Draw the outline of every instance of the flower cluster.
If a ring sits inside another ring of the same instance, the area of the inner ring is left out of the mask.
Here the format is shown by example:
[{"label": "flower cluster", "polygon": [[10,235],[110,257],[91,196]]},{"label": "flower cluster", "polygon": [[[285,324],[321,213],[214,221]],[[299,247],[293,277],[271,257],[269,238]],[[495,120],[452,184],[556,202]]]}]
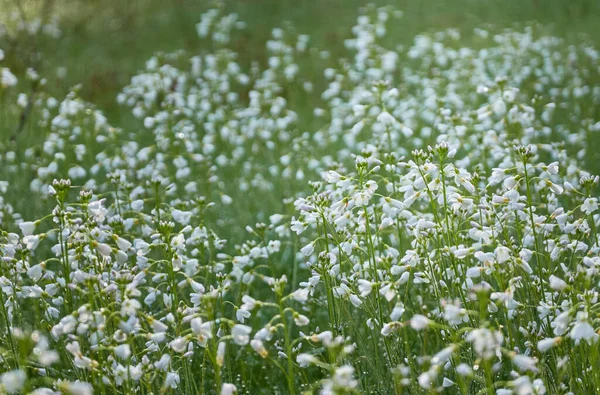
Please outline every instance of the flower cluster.
[{"label": "flower cluster", "polygon": [[[196,29],[207,50],[197,54],[157,52],[120,92],[116,101],[139,121],[137,131],[112,126],[100,109],[80,97],[77,86],[62,99],[45,92],[46,81],[31,69],[25,74],[36,83],[35,96],[11,92],[19,79],[5,67],[0,75],[0,104],[27,110],[41,137],[37,144],[3,152],[0,192],[0,392],[37,394],[148,393],[415,393],[428,392],[508,394],[595,393],[600,387],[598,371],[600,253],[598,198],[599,177],[589,171],[595,156],[590,137],[600,130],[594,108],[600,103],[600,54],[590,45],[567,46],[559,38],[538,36],[534,29],[473,32],[473,47],[461,46],[461,32],[450,30],[416,37],[409,47],[387,48],[389,24],[401,23],[402,13],[389,8],[364,7],[344,46],[346,56],[334,59],[289,25],[274,29],[265,46],[266,61],[243,62],[233,45],[246,27],[236,16],[215,8],[202,15]],[[35,208],[23,203],[23,194],[34,195]]]}]

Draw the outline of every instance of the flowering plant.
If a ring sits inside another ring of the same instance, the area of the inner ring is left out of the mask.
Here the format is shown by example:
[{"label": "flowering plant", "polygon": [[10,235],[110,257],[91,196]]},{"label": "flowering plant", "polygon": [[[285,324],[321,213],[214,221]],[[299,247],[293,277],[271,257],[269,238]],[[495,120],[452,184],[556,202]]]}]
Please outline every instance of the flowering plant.
[{"label": "flowering plant", "polygon": [[[210,49],[199,54],[157,52],[120,92],[116,101],[139,121],[139,131],[113,127],[100,109],[82,99],[77,86],[64,98],[51,97],[34,69],[26,74],[39,85],[34,94],[17,93],[19,77],[3,67],[0,76],[0,97],[10,113],[26,108],[42,138],[23,151],[2,153],[3,176],[32,175],[16,184],[0,181],[0,392],[41,394],[142,393],[428,393],[432,392],[505,394],[592,393],[599,390],[599,298],[598,177],[589,171],[590,138],[600,127],[587,103],[600,104],[600,86],[590,81],[600,64],[598,51],[585,44],[566,47],[560,39],[536,35],[531,28],[494,34],[477,28],[474,39],[485,50],[459,46],[460,32],[453,30],[415,37],[412,46],[389,49],[384,43],[389,23],[401,23],[401,12],[369,6],[363,9],[345,44],[346,56],[337,59],[311,45],[310,37],[287,27],[274,29],[265,49],[268,61],[243,65],[231,45],[247,26],[218,7],[202,15],[196,29]],[[22,216],[15,189],[39,203]],[[310,73],[312,64],[322,68],[322,75]],[[309,99],[310,112],[298,104]]]}]

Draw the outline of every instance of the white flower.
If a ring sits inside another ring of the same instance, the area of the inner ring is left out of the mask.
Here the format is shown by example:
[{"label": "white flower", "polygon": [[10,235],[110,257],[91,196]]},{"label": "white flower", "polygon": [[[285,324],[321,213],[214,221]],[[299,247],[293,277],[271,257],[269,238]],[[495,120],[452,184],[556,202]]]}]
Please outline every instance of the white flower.
[{"label": "white flower", "polygon": [[170,346],[175,352],[182,353],[186,351],[188,342],[187,341],[184,337],[178,337],[169,343]]},{"label": "white flower", "polygon": [[493,112],[498,116],[502,115],[506,112],[507,108],[506,104],[503,100],[499,99],[492,103],[491,107]]},{"label": "white flower", "polygon": [[305,256],[309,256],[313,253],[314,249],[314,246],[312,242],[308,244],[301,249],[301,253]]},{"label": "white flower", "polygon": [[494,168],[492,171],[492,175],[490,176],[488,180],[490,185],[495,185],[503,181],[506,175],[506,170],[501,168]]},{"label": "white flower", "polygon": [[300,288],[298,289],[292,293],[292,298],[297,301],[301,303],[305,303],[308,299],[310,291],[308,288]]},{"label": "white flower", "polygon": [[404,313],[405,311],[404,305],[403,305],[400,303],[395,306],[390,314],[390,318],[394,321],[398,321]]},{"label": "white flower", "polygon": [[334,340],[334,336],[332,332],[328,330],[322,332],[315,336],[317,340],[314,341],[319,341],[323,343],[325,346],[329,346]]},{"label": "white flower", "polygon": [[0,69],[0,86],[5,87],[9,87],[14,86],[17,84],[18,80],[15,75],[11,73],[11,71],[7,68],[4,68]]},{"label": "white flower", "polygon": [[131,209],[135,211],[141,211],[143,207],[144,203],[144,201],[140,199],[139,199],[132,202],[131,203]]},{"label": "white flower", "polygon": [[28,395],[56,395],[56,392],[48,388],[44,387],[40,387],[29,393]]},{"label": "white flower", "polygon": [[504,338],[501,332],[492,330],[485,328],[478,328],[468,334],[466,340],[471,343],[472,343],[475,350],[480,356],[486,359],[490,358],[495,355],[496,350],[500,348],[503,343]]},{"label": "white flower", "polygon": [[544,394],[546,391],[540,392],[536,391],[533,387],[530,377],[523,375],[514,380],[512,383],[514,391],[510,393],[523,394]]},{"label": "white flower", "polygon": [[364,298],[365,297],[369,295],[372,291],[373,284],[372,283],[368,281],[363,279],[359,279],[358,282],[358,289],[360,293],[360,296]]},{"label": "white flower", "polygon": [[459,375],[464,377],[466,376],[470,376],[473,374],[473,370],[472,369],[469,365],[465,363],[461,363],[456,367],[456,371]]},{"label": "white flower", "polygon": [[402,324],[399,322],[393,321],[395,322],[391,322],[384,324],[380,332],[382,336],[388,336],[394,332],[402,327]]},{"label": "white flower", "polygon": [[561,342],[561,338],[560,337],[557,337],[553,338],[549,338],[541,340],[538,342],[537,347],[540,352],[545,352]]},{"label": "white flower", "polygon": [[338,173],[332,170],[331,170],[327,172],[326,178],[327,182],[331,183],[335,183],[339,182],[342,178],[342,176]]},{"label": "white flower", "polygon": [[250,340],[250,333],[252,332],[252,328],[245,325],[237,324],[232,327],[231,334],[235,343],[239,345],[243,346],[248,344]]},{"label": "white flower", "polygon": [[72,395],[93,395],[93,388],[91,384],[86,382],[76,381],[74,382],[70,382],[65,384],[65,387],[68,393]]},{"label": "white flower", "polygon": [[384,217],[386,218],[383,218],[379,227],[379,230],[382,230],[394,224],[394,220],[389,217]]},{"label": "white flower", "polygon": [[396,125],[397,121],[391,114],[386,111],[382,111],[377,117],[377,121],[387,126]]},{"label": "white flower", "polygon": [[262,341],[257,339],[253,339],[250,343],[251,346],[262,358],[266,358],[268,356],[268,352],[264,346],[264,345]]},{"label": "white flower", "polygon": [[477,251],[476,253],[475,251],[474,257],[479,260],[479,261],[485,265],[485,264],[489,264],[494,261],[493,260],[494,257],[493,254],[489,253],[485,253],[481,251]]},{"label": "white flower", "polygon": [[221,395],[232,395],[236,393],[237,393],[237,389],[235,385],[230,383],[223,383],[221,390]]},{"label": "white flower", "polygon": [[300,367],[306,367],[313,363],[314,363],[318,360],[312,355],[304,353],[300,353],[299,355],[298,353],[296,360]]},{"label": "white flower", "polygon": [[561,291],[565,290],[568,286],[568,284],[563,280],[553,275],[552,274],[549,278],[550,286],[553,290],[560,291]]},{"label": "white flower", "polygon": [[463,259],[467,257],[470,251],[468,248],[459,248],[454,251],[454,254],[457,259]]},{"label": "white flower", "polygon": [[0,376],[0,382],[5,391],[10,394],[18,392],[22,390],[24,386],[27,379],[26,373],[22,370],[18,369],[20,370],[15,370],[5,373]]},{"label": "white flower", "polygon": [[517,89],[507,89],[502,92],[502,97],[505,101],[510,103],[514,101],[516,97],[516,95],[518,91]]},{"label": "white flower", "polygon": [[32,280],[36,282],[40,280],[43,274],[43,266],[42,264],[38,264],[31,267],[27,270],[27,274]]},{"label": "white flower", "polygon": [[559,166],[558,162],[553,162],[549,164],[547,168],[548,173],[555,175],[558,174],[559,170]]},{"label": "white flower", "polygon": [[257,303],[257,301],[253,298],[247,295],[244,295],[242,298],[243,305],[239,308],[250,311],[254,309],[256,307]]},{"label": "white flower", "polygon": [[449,379],[445,377],[443,378],[443,382],[442,384],[444,388],[449,388],[456,385],[456,383]]},{"label": "white flower", "polygon": [[355,307],[359,307],[361,306],[363,302],[362,301],[358,296],[354,294],[350,294],[349,296],[349,300],[352,304]]},{"label": "white flower", "polygon": [[561,186],[551,182],[552,181],[546,181],[547,186],[552,190],[555,194],[560,195],[564,192],[564,188]]},{"label": "white flower", "polygon": [[496,248],[494,252],[495,252],[496,261],[499,263],[503,263],[509,260],[511,255],[511,250],[508,248],[504,246],[500,246]]},{"label": "white flower", "polygon": [[171,358],[169,354],[163,354],[159,360],[160,361],[155,362],[154,365],[155,368],[161,371],[166,371],[168,368],[170,364]]},{"label": "white flower", "polygon": [[581,206],[581,210],[587,215],[589,215],[596,211],[598,208],[598,202],[597,198],[587,198]]},{"label": "white flower", "polygon": [[172,372],[168,372],[166,376],[165,381],[163,387],[166,388],[171,388],[173,389],[177,388],[180,381],[180,377],[178,373]]},{"label": "white flower", "polygon": [[446,363],[450,358],[454,352],[457,348],[457,346],[453,344],[443,349],[434,355],[431,360],[431,363],[437,365],[441,365]]},{"label": "white flower", "polygon": [[514,364],[521,370],[526,371],[538,372],[540,370],[536,367],[537,361],[533,358],[519,354],[512,354],[511,359]]},{"label": "white flower", "polygon": [[305,326],[309,324],[310,322],[309,318],[304,315],[300,314],[295,314],[294,317],[295,324],[299,326]]},{"label": "white flower", "polygon": [[444,319],[451,325],[459,325],[467,320],[468,320],[467,311],[458,305],[449,303],[444,306]]},{"label": "white flower", "polygon": [[232,204],[233,200],[229,195],[223,194],[221,196],[221,201],[224,205],[228,205]]},{"label": "white flower", "polygon": [[419,384],[422,388],[427,390],[432,388],[433,381],[436,380],[437,376],[437,370],[433,369],[429,369],[428,371],[424,372],[419,375],[417,380]]},{"label": "white flower", "polygon": [[554,330],[555,335],[560,336],[564,335],[568,328],[568,326],[571,321],[569,310],[561,313],[551,322],[551,326]]},{"label": "white flower", "polygon": [[418,330],[422,330],[426,328],[430,325],[430,319],[422,315],[417,314],[412,317],[410,321],[410,325],[413,329]]},{"label": "white flower", "polygon": [[23,222],[19,223],[19,228],[20,228],[23,235],[26,236],[32,235],[34,231],[36,226],[35,222],[27,221],[28,222]]},{"label": "white flower", "polygon": [[120,251],[126,252],[131,248],[132,244],[132,243],[116,235],[114,235],[115,241]]},{"label": "white flower", "polygon": [[136,314],[137,310],[141,308],[141,305],[139,301],[135,299],[126,299],[122,304],[120,312],[121,316],[132,316]]},{"label": "white flower", "polygon": [[357,206],[366,206],[369,202],[371,198],[372,194],[370,192],[366,191],[360,191],[355,194],[353,198],[356,205]]},{"label": "white flower", "polygon": [[328,384],[335,388],[340,390],[345,388],[346,392],[353,389],[358,386],[358,381],[354,377],[354,367],[347,365],[343,365],[335,370],[335,373],[333,377],[333,382],[324,384],[324,390],[327,388]]},{"label": "white flower", "polygon": [[479,267],[471,267],[467,269],[466,276],[470,278],[479,278],[483,269]]},{"label": "white flower", "polygon": [[172,212],[173,220],[183,225],[188,225],[191,219],[193,213],[190,211],[184,211],[176,209],[173,209]]},{"label": "white flower", "polygon": [[104,200],[105,199],[100,199],[102,200],[97,200],[89,203],[88,206],[88,214],[93,217],[96,222],[100,223],[104,222],[105,219],[108,211],[104,206],[103,208]]},{"label": "white flower", "polygon": [[156,332],[160,333],[165,332],[168,330],[168,326],[160,321],[155,319],[151,319],[151,323],[152,329]]},{"label": "white flower", "polygon": [[110,246],[104,243],[97,243],[96,245],[96,249],[101,255],[105,257],[109,257],[111,253],[112,250]]},{"label": "white flower", "polygon": [[241,308],[236,311],[236,319],[240,322],[242,323],[245,322],[245,319],[249,318],[251,315],[250,311]]},{"label": "white flower", "polygon": [[125,360],[129,358],[131,354],[131,350],[129,344],[122,344],[114,348],[114,352],[116,356],[120,358]]},{"label": "white flower", "polygon": [[216,362],[218,366],[223,366],[224,362],[226,347],[226,343],[222,341],[223,342],[219,342],[217,349]]},{"label": "white flower", "polygon": [[185,248],[185,238],[183,234],[181,233],[179,233],[171,239],[171,243],[170,243],[173,248],[180,250],[184,248]]},{"label": "white flower", "polygon": [[35,235],[28,235],[23,238],[23,242],[26,244],[26,248],[31,251],[35,250],[38,246],[41,240],[39,236]]},{"label": "white flower", "polygon": [[599,335],[595,333],[594,328],[586,321],[579,321],[574,325],[569,334],[569,337],[576,341],[584,340],[591,344],[592,342],[596,342],[599,336]]}]

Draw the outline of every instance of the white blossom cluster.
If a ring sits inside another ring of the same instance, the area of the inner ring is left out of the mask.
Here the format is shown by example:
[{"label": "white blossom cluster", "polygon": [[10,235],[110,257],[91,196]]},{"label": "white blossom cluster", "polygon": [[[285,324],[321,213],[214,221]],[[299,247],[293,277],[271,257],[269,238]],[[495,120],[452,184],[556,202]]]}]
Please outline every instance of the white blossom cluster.
[{"label": "white blossom cluster", "polygon": [[[600,104],[600,54],[590,45],[567,46],[561,39],[536,35],[535,29],[473,32],[473,46],[460,46],[461,33],[454,30],[416,36],[411,46],[388,48],[390,24],[402,24],[401,12],[370,6],[362,10],[344,45],[345,56],[336,59],[289,26],[274,29],[265,46],[266,59],[244,63],[232,44],[246,27],[236,16],[215,8],[202,15],[196,29],[207,49],[200,54],[157,52],[116,98],[139,121],[136,131],[112,126],[100,110],[80,97],[77,86],[64,98],[54,98],[42,89],[33,96],[11,92],[18,79],[5,67],[0,76],[1,105],[31,109],[40,143],[1,156],[0,186],[0,393],[54,394],[263,393],[413,393],[508,394],[595,393],[600,391],[599,313],[600,259],[598,177],[590,172],[594,156],[593,137],[600,129],[594,108]],[[21,199],[37,203],[20,214],[23,203],[14,199],[14,182],[24,185]],[[31,69],[28,79],[44,81]]]}]

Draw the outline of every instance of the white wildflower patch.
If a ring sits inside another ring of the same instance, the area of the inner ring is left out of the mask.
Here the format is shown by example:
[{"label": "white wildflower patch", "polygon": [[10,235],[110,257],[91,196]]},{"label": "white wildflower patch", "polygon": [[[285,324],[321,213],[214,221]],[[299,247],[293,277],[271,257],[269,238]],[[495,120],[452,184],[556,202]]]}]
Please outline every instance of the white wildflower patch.
[{"label": "white wildflower patch", "polygon": [[[401,13],[388,7],[364,7],[335,58],[289,25],[273,29],[260,54],[247,63],[240,56],[249,26],[219,6],[201,15],[195,27],[202,51],[157,52],[117,95],[118,107],[132,114],[137,130],[120,129],[75,88],[63,97],[53,97],[45,86],[50,77],[32,68],[19,73],[0,63],[0,103],[10,113],[36,114],[29,121],[39,137],[20,152],[0,152],[0,367],[0,393],[64,394],[123,393],[417,393],[597,393],[598,374],[600,253],[598,200],[599,180],[587,160],[595,151],[590,139],[600,128],[596,107],[600,104],[600,53],[585,42],[573,46],[529,28],[522,30],[476,30],[473,46],[464,45],[457,30],[417,35],[409,46],[389,47],[391,24],[402,24]],[[23,34],[59,37],[58,21],[20,23]],[[36,86],[35,94],[20,91],[24,81]],[[3,46],[0,62],[14,56]]]}]

